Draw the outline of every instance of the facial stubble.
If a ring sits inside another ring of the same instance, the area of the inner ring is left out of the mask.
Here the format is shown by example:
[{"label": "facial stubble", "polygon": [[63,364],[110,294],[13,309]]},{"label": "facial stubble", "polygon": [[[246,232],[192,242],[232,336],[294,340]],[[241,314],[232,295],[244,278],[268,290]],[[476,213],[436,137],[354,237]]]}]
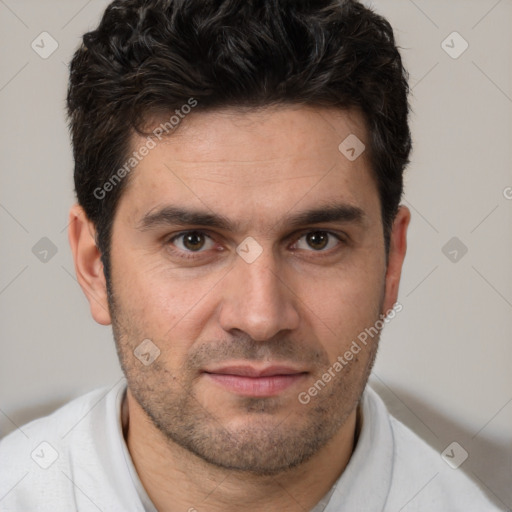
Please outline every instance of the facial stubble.
[{"label": "facial stubble", "polygon": [[[309,460],[331,441],[358,405],[374,363],[380,334],[362,350],[369,351],[365,359],[360,353],[306,405],[298,403],[296,394],[273,397],[235,397],[237,422],[221,418],[223,411],[216,411],[201,403],[195,392],[200,374],[199,369],[208,362],[235,359],[251,361],[275,360],[290,361],[314,366],[308,387],[318,380],[332,364],[324,350],[284,338],[270,342],[257,342],[246,336],[191,347],[186,364],[178,371],[171,371],[166,365],[166,355],[173,349],[168,341],[152,340],[161,350],[161,356],[147,367],[134,356],[134,350],[141,340],[147,338],[133,319],[137,317],[122,308],[113,291],[109,290],[109,305],[117,351],[131,393],[156,429],[161,433],[171,449],[179,447],[217,468],[263,476],[274,476],[297,467]],[[382,295],[375,322],[384,303]]]}]

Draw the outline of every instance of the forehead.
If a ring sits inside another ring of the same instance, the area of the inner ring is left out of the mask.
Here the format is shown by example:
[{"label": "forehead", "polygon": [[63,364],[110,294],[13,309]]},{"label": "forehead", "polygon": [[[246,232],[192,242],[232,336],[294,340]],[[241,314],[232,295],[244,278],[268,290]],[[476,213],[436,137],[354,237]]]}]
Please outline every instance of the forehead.
[{"label": "forehead", "polygon": [[[181,206],[190,205],[216,211],[226,216],[246,217],[247,222],[255,222],[254,213],[261,217],[267,212],[272,215],[288,212],[296,206],[311,207],[320,202],[344,202],[379,214],[379,201],[366,150],[352,162],[338,146],[349,137],[355,137],[368,147],[368,136],[363,117],[356,111],[327,110],[308,107],[280,107],[256,111],[244,112],[232,110],[191,113],[183,120],[178,130],[162,139],[135,167],[120,202],[120,208],[129,203],[129,214],[134,222],[151,209],[173,204]],[[132,152],[146,143],[144,137],[132,136]]]}]

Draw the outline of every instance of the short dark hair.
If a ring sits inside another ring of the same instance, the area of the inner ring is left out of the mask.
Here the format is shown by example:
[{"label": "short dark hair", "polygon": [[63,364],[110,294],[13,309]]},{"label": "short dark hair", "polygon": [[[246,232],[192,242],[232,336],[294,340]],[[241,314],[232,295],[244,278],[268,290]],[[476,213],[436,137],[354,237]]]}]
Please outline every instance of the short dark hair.
[{"label": "short dark hair", "polygon": [[110,187],[108,195],[95,192],[111,179],[129,157],[131,135],[141,132],[141,127],[151,114],[172,113],[194,98],[196,111],[223,108],[256,108],[286,104],[345,109],[355,108],[362,112],[369,132],[369,157],[380,196],[386,255],[389,250],[390,231],[403,193],[403,171],[409,161],[411,138],[408,122],[408,77],[396,45],[392,28],[386,19],[354,0],[114,0],[107,8],[96,30],[86,33],[71,62],[67,106],[75,160],[74,181],[78,201],[96,228],[98,244],[108,282],[111,231],[116,208],[128,177]]}]

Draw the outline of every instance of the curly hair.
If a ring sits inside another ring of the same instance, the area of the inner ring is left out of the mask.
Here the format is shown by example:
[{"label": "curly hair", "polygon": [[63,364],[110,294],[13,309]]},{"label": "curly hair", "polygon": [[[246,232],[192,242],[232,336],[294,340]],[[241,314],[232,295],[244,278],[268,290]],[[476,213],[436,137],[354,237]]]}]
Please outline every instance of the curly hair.
[{"label": "curly hair", "polygon": [[195,111],[224,108],[256,108],[275,105],[290,104],[342,109],[355,108],[362,112],[369,132],[369,155],[380,198],[385,244],[388,253],[391,229],[403,193],[403,172],[409,161],[411,138],[408,122],[408,77],[396,45],[392,28],[387,20],[355,0],[114,0],[106,9],[98,27],[85,35],[71,62],[67,106],[75,162],[74,179],[77,199],[96,229],[98,246],[108,281],[111,231],[116,208],[129,176],[101,198],[95,191],[110,179],[129,157],[131,135],[141,132],[144,121],[154,114],[172,113],[195,98]]}]

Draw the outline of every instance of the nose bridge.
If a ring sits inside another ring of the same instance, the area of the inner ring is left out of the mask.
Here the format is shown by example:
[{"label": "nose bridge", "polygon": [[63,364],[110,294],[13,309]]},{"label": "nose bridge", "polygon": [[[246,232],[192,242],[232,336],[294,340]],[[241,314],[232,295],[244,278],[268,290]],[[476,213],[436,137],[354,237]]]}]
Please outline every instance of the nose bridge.
[{"label": "nose bridge", "polygon": [[240,284],[247,283],[248,293],[252,295],[252,300],[255,304],[259,303],[277,306],[280,301],[279,299],[282,294],[282,284],[279,278],[279,268],[275,261],[273,256],[269,254],[272,251],[267,251],[267,256],[260,256],[259,261],[257,260],[250,264],[240,262],[241,271],[244,276]]},{"label": "nose bridge", "polygon": [[230,282],[227,287],[228,292],[222,305],[221,322],[225,330],[236,329],[242,330],[256,340],[264,340],[270,338],[282,330],[295,329],[299,318],[291,295],[279,274],[281,266],[271,247],[259,248],[249,242],[248,246],[241,245],[237,251],[240,257],[234,263],[235,267],[229,276]]}]

